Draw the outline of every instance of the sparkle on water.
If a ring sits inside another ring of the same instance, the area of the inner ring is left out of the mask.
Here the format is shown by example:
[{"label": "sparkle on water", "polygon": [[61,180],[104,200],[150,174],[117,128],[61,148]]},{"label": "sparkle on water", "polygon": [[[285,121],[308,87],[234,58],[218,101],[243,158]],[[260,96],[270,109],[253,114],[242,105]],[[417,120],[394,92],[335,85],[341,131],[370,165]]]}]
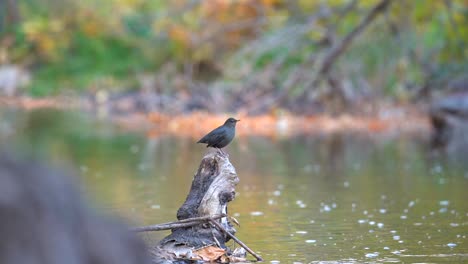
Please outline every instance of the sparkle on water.
[{"label": "sparkle on water", "polygon": [[[236,198],[230,205],[229,212],[242,224],[237,229],[237,236],[270,263],[408,262],[468,262],[468,245],[466,231],[468,227],[468,166],[463,155],[430,156],[425,139],[405,136],[391,138],[385,137],[347,134],[343,135],[322,135],[269,139],[256,137],[235,139],[226,149],[240,178]],[[201,158],[207,150],[190,139],[173,137],[148,138],[143,134],[120,131],[111,125],[71,113],[40,111],[25,115],[1,111],[1,126],[11,128],[0,132],[0,142],[53,163],[72,165],[84,184],[84,189],[90,200],[95,200],[101,209],[119,214],[134,225],[156,224],[175,220],[177,210],[184,200]],[[155,232],[141,235],[148,243],[155,244],[169,232]]]}]

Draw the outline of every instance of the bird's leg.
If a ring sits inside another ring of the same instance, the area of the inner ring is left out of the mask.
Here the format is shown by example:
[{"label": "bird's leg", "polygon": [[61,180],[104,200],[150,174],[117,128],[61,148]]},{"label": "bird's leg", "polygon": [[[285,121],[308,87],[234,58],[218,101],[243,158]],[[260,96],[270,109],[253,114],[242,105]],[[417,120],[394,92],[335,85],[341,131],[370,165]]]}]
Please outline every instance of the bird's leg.
[{"label": "bird's leg", "polygon": [[224,152],[222,148],[217,148],[219,152],[225,156],[226,156],[226,152]]}]

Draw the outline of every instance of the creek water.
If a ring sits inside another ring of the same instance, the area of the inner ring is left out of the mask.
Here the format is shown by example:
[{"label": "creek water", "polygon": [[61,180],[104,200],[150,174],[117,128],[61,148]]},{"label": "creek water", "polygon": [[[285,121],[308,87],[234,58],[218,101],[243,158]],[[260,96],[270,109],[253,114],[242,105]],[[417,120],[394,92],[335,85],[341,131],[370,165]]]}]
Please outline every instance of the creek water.
[{"label": "creek water", "polygon": [[[237,138],[226,149],[240,179],[235,200],[230,204],[229,213],[239,221],[237,236],[270,263],[327,263],[396,262],[413,263],[468,262],[468,160],[463,153],[433,155],[425,138],[405,135],[381,136],[343,133],[330,135],[304,135],[292,138],[275,138],[247,137]],[[1,111],[0,144],[54,164],[70,168],[78,178],[89,201],[99,210],[120,215],[132,225],[146,225],[174,221],[177,210],[187,195],[194,173],[207,149],[195,143],[196,139],[173,136],[148,137],[143,133],[123,131],[110,124],[79,114],[51,111],[39,111],[26,114],[13,111]],[[150,244],[155,244],[168,232],[154,232],[141,235]]]}]

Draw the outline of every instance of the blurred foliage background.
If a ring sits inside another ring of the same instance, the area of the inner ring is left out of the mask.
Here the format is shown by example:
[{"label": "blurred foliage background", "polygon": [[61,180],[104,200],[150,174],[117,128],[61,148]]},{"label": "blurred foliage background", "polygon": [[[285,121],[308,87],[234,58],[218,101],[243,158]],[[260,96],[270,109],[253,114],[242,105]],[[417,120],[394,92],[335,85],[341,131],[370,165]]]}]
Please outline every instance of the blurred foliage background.
[{"label": "blurred foliage background", "polygon": [[[16,65],[31,74],[31,81],[27,83],[24,93],[35,96],[92,93],[102,89],[114,92],[125,92],[146,89],[173,99],[192,98],[187,109],[232,110],[242,107],[253,113],[267,111],[279,106],[293,109],[306,104],[311,112],[318,102],[326,102],[326,106],[342,106],[377,98],[399,102],[423,99],[435,89],[442,88],[468,71],[468,0],[407,1],[403,0],[328,0],[125,0],[2,0],[0,4],[0,65]],[[364,30],[351,39],[346,38],[381,2],[388,2],[386,7],[378,11],[377,16],[366,24]],[[329,71],[321,71],[332,50],[343,44],[346,48],[333,60]],[[213,100],[217,103],[215,108],[208,106]]]}]

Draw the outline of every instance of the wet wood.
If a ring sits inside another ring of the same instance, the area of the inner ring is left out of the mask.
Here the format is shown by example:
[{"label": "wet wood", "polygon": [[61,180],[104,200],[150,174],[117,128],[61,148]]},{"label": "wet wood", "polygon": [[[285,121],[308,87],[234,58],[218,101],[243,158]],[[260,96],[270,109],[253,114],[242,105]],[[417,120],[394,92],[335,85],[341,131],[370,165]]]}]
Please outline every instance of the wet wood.
[{"label": "wet wood", "polygon": [[[192,259],[196,251],[207,246],[213,246],[228,251],[226,244],[231,238],[235,240],[258,260],[262,259],[238,239],[234,235],[236,231],[227,216],[228,208],[228,203],[235,198],[235,187],[239,181],[237,174],[227,155],[215,150],[205,155],[201,162],[198,170],[193,179],[189,193],[185,201],[177,212],[178,221],[170,224],[182,224],[172,229],[172,233],[166,237],[155,247],[153,252],[156,257],[156,262],[161,263],[171,261]],[[188,223],[191,226],[184,226]]]}]

